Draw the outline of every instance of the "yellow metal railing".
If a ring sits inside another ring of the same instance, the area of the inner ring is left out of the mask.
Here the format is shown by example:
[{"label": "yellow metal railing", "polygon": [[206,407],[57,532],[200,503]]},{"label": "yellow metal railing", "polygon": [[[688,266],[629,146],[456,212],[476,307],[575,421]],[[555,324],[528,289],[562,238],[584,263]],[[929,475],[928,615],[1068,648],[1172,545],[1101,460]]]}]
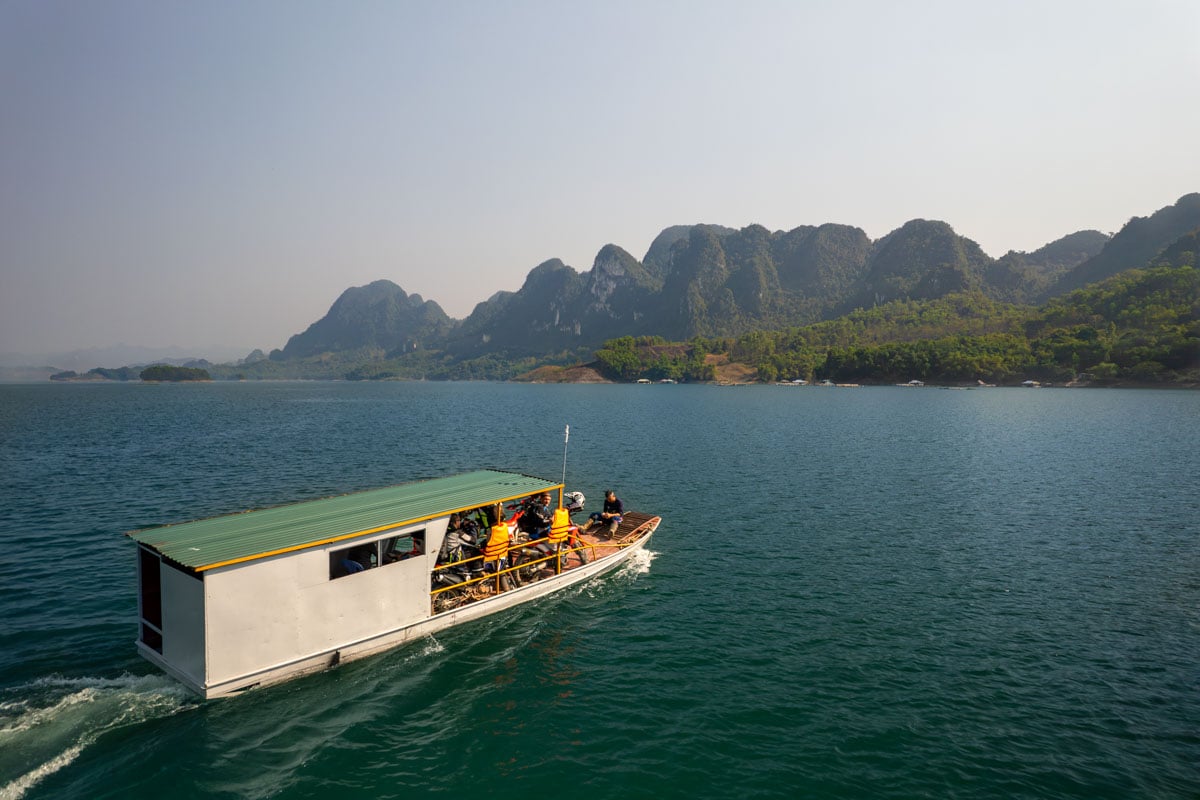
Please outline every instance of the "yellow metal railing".
[{"label": "yellow metal railing", "polygon": [[[555,575],[562,574],[562,561],[572,553],[580,553],[585,549],[591,551],[592,561],[595,561],[597,548],[607,548],[619,551],[632,545],[657,523],[659,518],[653,517],[638,525],[619,539],[598,543],[593,543],[574,536],[568,538],[568,545],[571,541],[582,542],[577,546],[569,546],[555,552],[499,570],[431,590],[432,613],[439,613],[434,601],[441,595],[451,591],[471,588],[494,580],[496,594],[504,592],[502,577],[533,566],[537,566],[554,560]],[[510,544],[505,556],[515,551],[538,548],[549,542],[543,539]],[[480,555],[458,561],[436,565],[435,571],[483,561],[484,556]],[[463,600],[469,602],[482,598],[476,596]]]},{"label": "yellow metal railing", "polygon": [[[555,560],[555,575],[562,573],[562,562],[567,556],[586,550],[591,551],[592,560],[595,560],[596,547],[604,547],[622,549],[633,543],[628,536],[617,542],[607,543],[599,545],[581,540],[582,544],[575,547],[564,547],[558,551],[499,570],[431,590],[430,594],[432,598],[444,593],[469,587],[491,580],[495,580],[497,592],[505,591],[501,588],[502,576]],[[535,541],[515,543],[509,546],[506,555],[519,550],[536,549],[547,542],[544,538]],[[484,557],[480,555],[458,561],[436,565],[435,570],[448,569],[475,562],[483,562]]]}]

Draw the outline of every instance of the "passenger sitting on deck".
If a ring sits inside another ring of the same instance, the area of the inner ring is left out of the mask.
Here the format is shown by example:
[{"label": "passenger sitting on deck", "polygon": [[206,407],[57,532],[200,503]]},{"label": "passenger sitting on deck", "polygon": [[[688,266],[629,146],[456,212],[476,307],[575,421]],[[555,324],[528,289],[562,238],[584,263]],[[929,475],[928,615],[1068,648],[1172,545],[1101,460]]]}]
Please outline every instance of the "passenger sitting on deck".
[{"label": "passenger sitting on deck", "polygon": [[[484,513],[477,509],[467,514],[452,514],[448,526],[438,558],[437,563],[441,564],[459,561],[465,559],[464,546],[475,548],[481,543],[481,537],[476,536],[480,529],[479,523],[470,516]],[[486,541],[486,532],[482,539]]]},{"label": "passenger sitting on deck", "polygon": [[529,516],[527,527],[523,526],[529,533],[530,539],[534,540],[547,537],[550,533],[552,522],[552,510],[551,506],[552,498],[550,493],[544,493],[528,507],[523,518],[527,515]]},{"label": "passenger sitting on deck", "polygon": [[596,523],[607,526],[607,533],[611,536],[615,535],[619,525],[622,520],[623,506],[621,501],[613,490],[609,489],[605,491],[605,498],[602,512],[593,512],[589,518],[589,531]]}]

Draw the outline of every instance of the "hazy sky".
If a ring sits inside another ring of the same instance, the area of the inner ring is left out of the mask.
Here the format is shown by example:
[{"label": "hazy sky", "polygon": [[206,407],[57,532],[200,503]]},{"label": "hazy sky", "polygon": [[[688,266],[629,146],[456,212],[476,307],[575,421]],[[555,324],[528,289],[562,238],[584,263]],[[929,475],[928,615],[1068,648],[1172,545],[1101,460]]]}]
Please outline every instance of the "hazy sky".
[{"label": "hazy sky", "polygon": [[585,272],[602,245],[615,242],[639,259],[663,227],[700,222],[785,229],[828,222],[854,224],[876,239],[912,218],[943,219],[995,257],[1010,249],[1030,250],[1079,228],[1111,231],[1200,187],[1200,1],[1058,2],[753,2],[453,2],[3,0],[0,4],[0,351],[42,352],[111,344],[276,347],[320,317],[345,288],[385,277],[461,317],[498,289],[517,290],[532,267],[554,256]]}]

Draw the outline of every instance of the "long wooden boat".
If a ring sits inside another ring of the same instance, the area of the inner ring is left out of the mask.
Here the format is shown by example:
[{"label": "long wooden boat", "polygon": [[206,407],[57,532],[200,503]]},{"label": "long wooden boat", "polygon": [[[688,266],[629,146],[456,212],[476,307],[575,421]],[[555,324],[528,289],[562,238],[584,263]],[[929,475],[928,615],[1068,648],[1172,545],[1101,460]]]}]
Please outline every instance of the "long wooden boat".
[{"label": "long wooden boat", "polygon": [[549,492],[563,505],[563,484],[512,472],[482,471],[127,533],[138,545],[139,653],[205,698],[216,698],[319,671],[538,598],[614,569],[647,544],[661,518],[630,511],[611,537],[577,533],[558,555],[547,555],[518,537],[510,552],[516,564],[483,575],[473,563],[478,557],[449,561],[444,544],[465,517],[498,504],[511,504]]}]

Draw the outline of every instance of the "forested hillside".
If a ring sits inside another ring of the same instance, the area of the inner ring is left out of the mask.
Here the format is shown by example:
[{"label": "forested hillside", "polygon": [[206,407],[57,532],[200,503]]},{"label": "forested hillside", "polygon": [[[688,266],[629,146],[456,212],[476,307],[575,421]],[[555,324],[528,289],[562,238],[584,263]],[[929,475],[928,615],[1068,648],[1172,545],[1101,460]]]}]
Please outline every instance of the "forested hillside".
[{"label": "forested hillside", "polygon": [[1164,266],[1126,272],[1038,308],[998,303],[975,291],[927,301],[898,301],[830,321],[778,331],[759,331],[732,338],[698,339],[675,345],[659,339],[627,337],[609,342],[596,354],[599,369],[614,380],[652,379],[711,380],[717,363],[740,362],[751,368],[757,381],[829,379],[836,382],[889,383],[916,380],[946,384],[1013,383],[1024,381],[1196,385],[1200,380],[1200,271],[1190,266]]},{"label": "forested hillside", "polygon": [[1098,281],[1130,268],[1148,265],[1166,247],[1200,228],[1200,192],[1182,196],[1175,204],[1161,209],[1148,217],[1134,217],[1093,257],[1081,263],[1043,293],[1042,299],[1047,299]]}]

